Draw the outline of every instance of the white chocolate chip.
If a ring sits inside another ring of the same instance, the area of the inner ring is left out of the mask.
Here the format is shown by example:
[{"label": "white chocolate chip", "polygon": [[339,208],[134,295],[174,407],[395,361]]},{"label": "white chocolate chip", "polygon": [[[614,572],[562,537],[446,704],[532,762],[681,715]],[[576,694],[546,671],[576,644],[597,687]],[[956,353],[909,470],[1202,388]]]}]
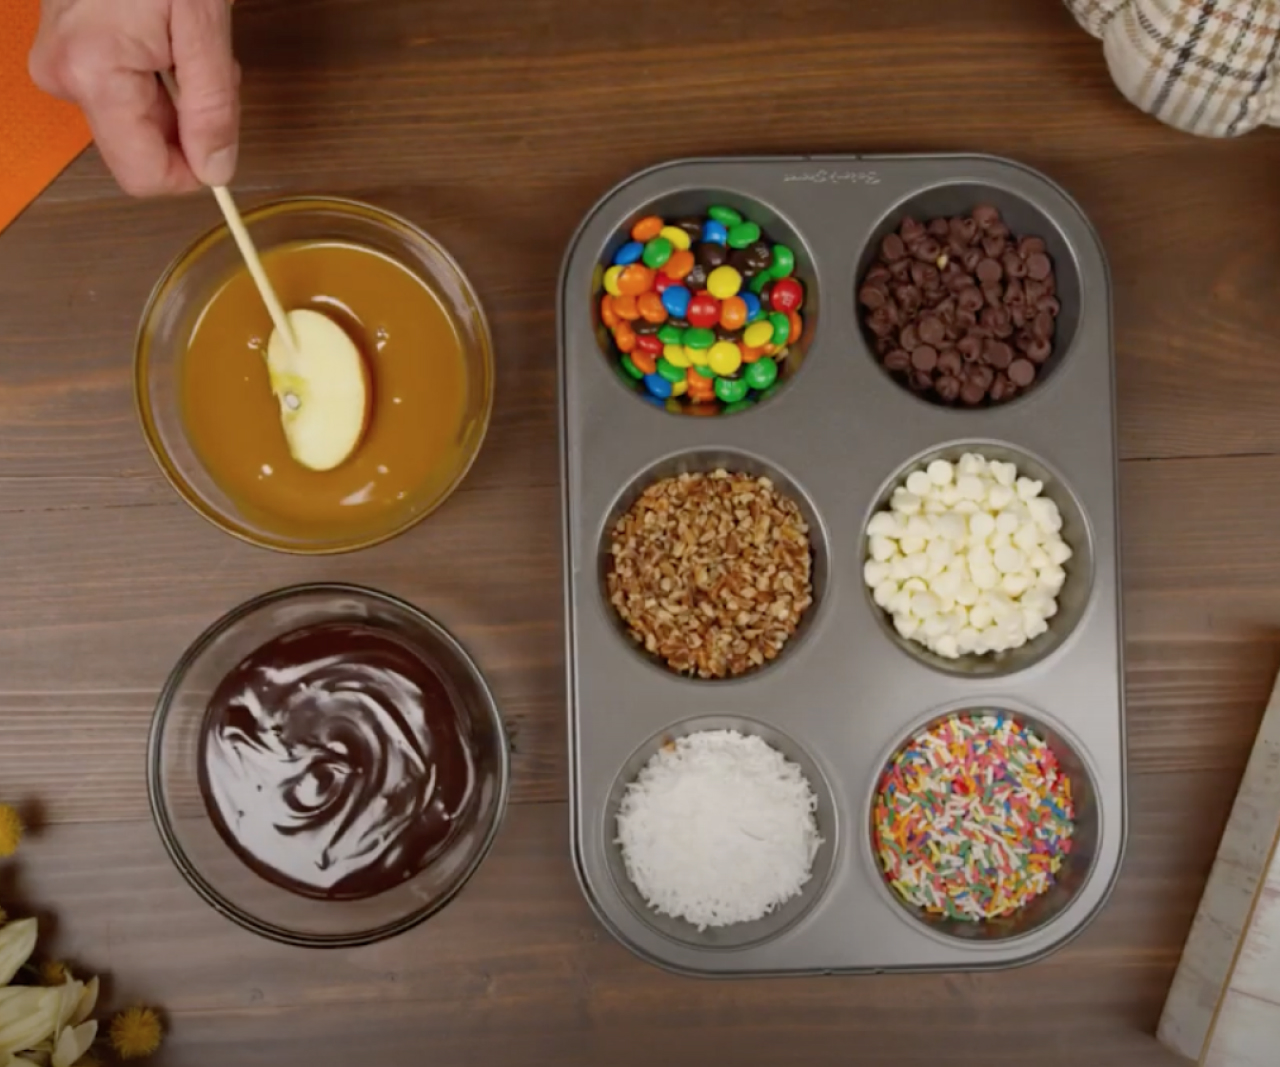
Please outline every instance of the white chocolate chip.
[{"label": "white chocolate chip", "polygon": [[893,558],[898,552],[898,545],[887,537],[877,536],[871,538],[869,546],[873,561],[885,562]]},{"label": "white chocolate chip", "polygon": [[927,475],[933,484],[940,487],[947,486],[954,480],[954,469],[951,463],[941,458],[928,464]]},{"label": "white chocolate chip", "polygon": [[929,475],[924,471],[915,471],[907,477],[905,484],[907,491],[922,498],[926,497],[933,491],[934,485]]},{"label": "white chocolate chip", "polygon": [[892,600],[899,593],[899,584],[891,579],[888,579],[875,586],[873,596],[875,603],[883,609],[887,609]]}]

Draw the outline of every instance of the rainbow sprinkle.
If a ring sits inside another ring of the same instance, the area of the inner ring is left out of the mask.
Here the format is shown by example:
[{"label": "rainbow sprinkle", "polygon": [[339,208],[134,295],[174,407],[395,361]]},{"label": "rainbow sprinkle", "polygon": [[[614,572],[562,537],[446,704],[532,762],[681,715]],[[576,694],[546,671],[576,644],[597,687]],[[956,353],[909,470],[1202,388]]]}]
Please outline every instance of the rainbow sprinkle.
[{"label": "rainbow sprinkle", "polygon": [[933,915],[973,922],[1009,916],[1049,890],[1070,851],[1075,813],[1070,780],[1043,739],[1012,717],[996,710],[956,714],[915,736],[884,770],[874,809],[875,843],[887,881],[905,902]]}]

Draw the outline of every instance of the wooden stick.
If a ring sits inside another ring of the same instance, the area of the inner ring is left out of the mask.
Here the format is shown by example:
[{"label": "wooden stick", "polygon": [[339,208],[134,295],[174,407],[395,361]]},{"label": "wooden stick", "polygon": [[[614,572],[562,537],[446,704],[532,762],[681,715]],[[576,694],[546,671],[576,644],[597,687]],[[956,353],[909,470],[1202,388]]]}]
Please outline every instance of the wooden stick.
[{"label": "wooden stick", "polygon": [[[214,186],[212,191],[252,278],[268,311],[276,330],[284,339],[292,356],[297,357],[296,339],[283,308],[267,276],[256,248],[228,189],[223,186]],[[163,85],[176,105],[178,98],[178,88],[171,72],[162,70],[160,77]]]}]

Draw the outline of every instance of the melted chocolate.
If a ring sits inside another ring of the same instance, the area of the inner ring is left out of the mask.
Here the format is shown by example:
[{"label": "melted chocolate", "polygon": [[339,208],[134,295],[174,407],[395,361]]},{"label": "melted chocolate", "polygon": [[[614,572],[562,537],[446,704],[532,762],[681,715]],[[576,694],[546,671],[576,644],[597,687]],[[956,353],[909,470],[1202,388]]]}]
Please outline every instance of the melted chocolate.
[{"label": "melted chocolate", "polygon": [[431,664],[392,631],[365,624],[325,623],[288,633],[257,648],[224,678],[211,698],[204,725],[200,778],[205,804],[223,840],[256,872],[277,885],[306,896],[333,899],[366,898],[396,886],[425,867],[449,841],[472,795],[476,772],[453,695]]}]

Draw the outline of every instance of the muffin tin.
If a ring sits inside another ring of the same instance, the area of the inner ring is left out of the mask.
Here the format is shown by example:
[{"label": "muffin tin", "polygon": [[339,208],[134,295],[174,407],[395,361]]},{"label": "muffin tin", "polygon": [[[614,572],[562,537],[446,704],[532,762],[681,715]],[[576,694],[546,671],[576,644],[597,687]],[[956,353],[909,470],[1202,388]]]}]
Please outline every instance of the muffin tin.
[{"label": "muffin tin", "polygon": [[[625,181],[597,203],[570,244],[561,278],[559,319],[573,855],[584,893],[603,924],[637,955],[674,971],[709,976],[999,968],[1038,960],[1077,935],[1105,903],[1119,870],[1127,832],[1111,284],[1099,239],[1078,206],[1051,181],[1016,163],[977,155],[689,160],[662,165]],[[682,678],[648,656],[626,633],[603,591],[612,525],[646,485],[667,474],[720,467],[767,475],[799,504],[812,529],[815,601],[779,659],[750,675],[722,682]],[[629,393],[619,379],[596,313],[602,270],[637,217],[699,213],[715,202],[734,206],[793,247],[807,297],[802,359],[778,394],[745,412],[704,419],[680,418]],[[912,733],[950,711],[1003,708],[1041,731],[1074,779],[1078,809],[1074,849],[1053,891],[1010,920],[981,924],[931,922],[904,905],[882,879],[872,845],[871,808],[881,769]],[[909,472],[936,457],[958,458],[965,450],[1014,461],[1060,505],[1074,555],[1050,632],[1019,651],[996,657],[942,661],[900,639],[863,584],[867,521]],[[802,896],[757,923],[702,931],[649,911],[627,880],[613,834],[617,802],[626,785],[664,738],[724,726],[759,734],[804,768],[817,794],[823,846]],[[939,408],[912,395],[881,369],[860,326],[855,290],[881,238],[908,214],[923,218],[961,213],[980,203],[995,204],[1014,233],[1044,237],[1057,271],[1062,310],[1044,380],[1010,403],[974,410]]]}]

